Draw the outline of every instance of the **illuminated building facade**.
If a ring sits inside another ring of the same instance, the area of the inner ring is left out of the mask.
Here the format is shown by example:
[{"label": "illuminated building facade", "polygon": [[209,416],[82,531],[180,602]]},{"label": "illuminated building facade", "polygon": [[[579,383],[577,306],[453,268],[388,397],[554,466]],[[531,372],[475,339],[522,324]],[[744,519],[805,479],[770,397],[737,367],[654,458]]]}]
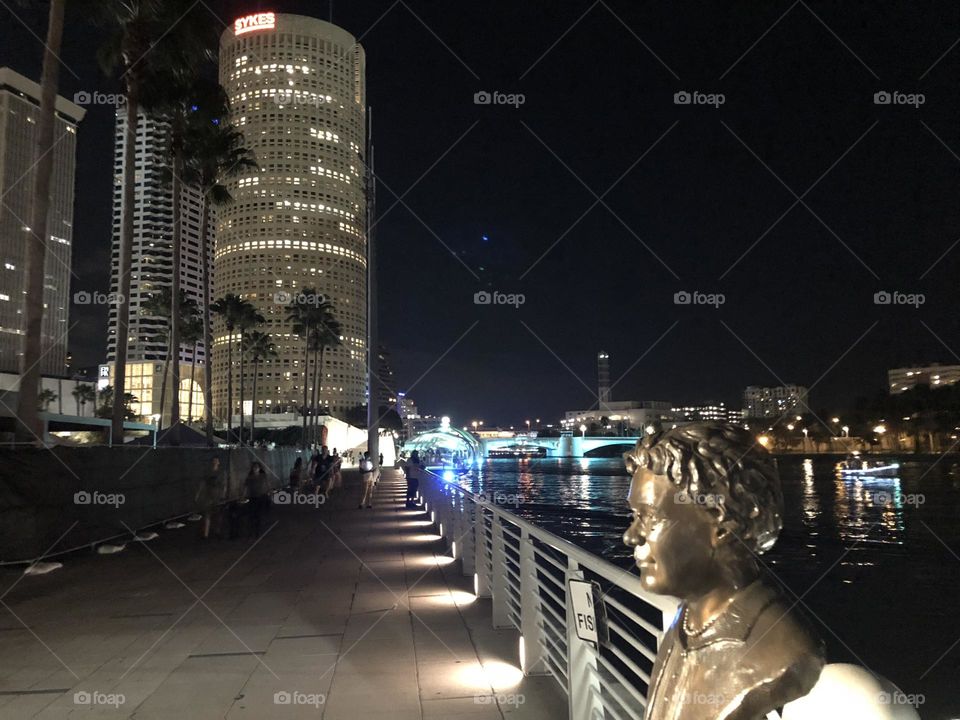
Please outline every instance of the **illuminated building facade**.
[{"label": "illuminated building facade", "polygon": [[[40,111],[40,85],[4,66],[0,71],[0,196],[4,200],[0,206],[0,292],[0,370],[18,373],[22,351],[27,240],[32,232],[30,226],[34,204],[37,130]],[[67,336],[69,327],[70,287],[77,124],[84,118],[85,110],[59,95],[55,102],[56,115],[53,136],[53,167],[47,225],[43,323],[40,369],[43,374],[64,375],[66,371]]]},{"label": "illuminated building facade", "polygon": [[744,398],[745,416],[749,418],[778,418],[789,412],[808,413],[808,390],[805,386],[791,385],[768,387],[748,386],[744,392]]},{"label": "illuminated building facade", "polygon": [[603,404],[599,409],[566,411],[565,416],[561,421],[562,429],[578,432],[581,425],[589,427],[593,424],[602,425],[601,430],[610,429],[644,428],[650,425],[664,424],[674,420],[672,403],[660,401],[615,401]]},{"label": "illuminated building facade", "polygon": [[[266,12],[238,19],[220,38],[220,80],[231,102],[231,122],[242,131],[260,166],[226,183],[235,201],[219,212],[214,267],[214,297],[233,293],[254,304],[267,321],[259,330],[270,334],[279,358],[259,365],[258,396],[245,410],[260,413],[297,410],[302,405],[304,340],[291,332],[288,303],[306,288],[314,288],[333,304],[335,317],[342,325],[341,347],[327,348],[317,404],[339,414],[366,402],[367,269],[366,226],[367,197],[364,158],[366,138],[365,55],[353,36],[335,25],[310,17]],[[216,414],[223,418],[227,412],[226,329],[219,320],[214,323],[214,402]],[[247,363],[244,384],[249,394],[255,370]],[[238,366],[234,368],[234,389],[239,388]],[[308,379],[308,395],[312,395],[312,377]]]},{"label": "illuminated building facade", "polygon": [[[128,359],[125,388],[139,400],[132,405],[136,413],[149,418],[160,413],[164,363],[168,353],[167,334],[168,322],[165,318],[147,314],[146,305],[160,290],[171,287],[173,278],[173,194],[169,176],[170,124],[162,118],[140,113],[138,120],[135,153],[135,172],[134,233],[131,260]],[[182,185],[180,195],[181,239],[180,286],[186,296],[203,307],[202,280],[203,263],[200,231],[203,208],[203,197],[196,187]],[[178,358],[180,365],[180,401],[182,417],[198,420],[203,416],[203,366],[207,359],[202,338],[197,344],[181,344]],[[117,109],[114,140],[113,231],[111,265],[111,297],[119,290],[119,251],[122,228],[124,143],[127,125],[126,108],[121,106]],[[107,357],[111,384],[116,353],[117,327],[117,304],[111,301],[109,305]],[[169,424],[172,405],[172,366],[167,367],[167,386],[164,398],[164,424]],[[213,248],[213,225],[208,232],[208,251]]]},{"label": "illuminated building facade", "polygon": [[678,423],[717,421],[743,424],[743,410],[726,408],[723,402],[712,404],[690,405],[673,408],[674,421]]},{"label": "illuminated building facade", "polygon": [[933,389],[952,385],[960,381],[960,365],[940,365],[935,363],[927,365],[900,368],[888,370],[888,388],[890,394],[898,394],[911,389],[918,385],[926,385]]}]

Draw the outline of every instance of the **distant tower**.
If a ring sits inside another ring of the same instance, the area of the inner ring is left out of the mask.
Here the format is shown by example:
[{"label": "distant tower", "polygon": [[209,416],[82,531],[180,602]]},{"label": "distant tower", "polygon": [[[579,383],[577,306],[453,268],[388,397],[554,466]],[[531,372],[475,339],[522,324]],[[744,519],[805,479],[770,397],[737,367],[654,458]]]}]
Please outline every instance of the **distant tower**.
[{"label": "distant tower", "polygon": [[598,368],[598,400],[601,405],[611,402],[609,359],[609,354],[601,350],[598,354],[597,364]]}]

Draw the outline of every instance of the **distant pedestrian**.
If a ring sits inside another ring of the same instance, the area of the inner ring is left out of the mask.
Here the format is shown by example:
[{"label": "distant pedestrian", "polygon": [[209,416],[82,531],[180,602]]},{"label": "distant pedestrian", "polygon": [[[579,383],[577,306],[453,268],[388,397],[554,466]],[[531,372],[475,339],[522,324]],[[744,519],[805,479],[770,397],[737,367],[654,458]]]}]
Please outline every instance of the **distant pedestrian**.
[{"label": "distant pedestrian", "polygon": [[289,475],[289,488],[291,492],[297,492],[299,489],[302,481],[303,469],[303,457],[297,457]]},{"label": "distant pedestrian", "polygon": [[420,459],[418,450],[414,450],[411,454],[409,459],[404,463],[403,468],[407,481],[406,508],[412,508],[416,507],[416,499],[419,487],[419,482],[422,477],[423,471],[423,465]]},{"label": "distant pedestrian", "polygon": [[322,446],[314,468],[315,493],[319,495],[322,491],[329,495],[331,488],[331,476],[332,460],[327,446]]},{"label": "distant pedestrian", "polygon": [[340,456],[335,448],[333,452],[333,466],[332,470],[334,474],[334,486],[338,489],[342,487],[342,470],[343,458]]},{"label": "distant pedestrian", "polygon": [[253,461],[245,481],[248,504],[248,515],[250,519],[252,535],[259,538],[263,519],[268,510],[270,502],[269,491],[266,474],[261,462]]},{"label": "distant pedestrian", "polygon": [[358,508],[363,508],[365,504],[367,508],[372,508],[372,500],[376,477],[373,464],[369,457],[369,453],[365,452],[360,459],[359,466],[361,478],[362,494]]},{"label": "distant pedestrian", "polygon": [[[200,511],[203,515],[202,528],[202,536],[205,540],[209,537],[213,516],[217,514],[219,505],[222,498],[222,488],[219,457],[213,457],[210,471],[204,479],[202,484],[197,493],[197,499]],[[214,529],[216,533],[219,528],[219,522]]]},{"label": "distant pedestrian", "polygon": [[382,468],[384,461],[384,457],[382,452],[380,452],[378,458],[378,467]]}]

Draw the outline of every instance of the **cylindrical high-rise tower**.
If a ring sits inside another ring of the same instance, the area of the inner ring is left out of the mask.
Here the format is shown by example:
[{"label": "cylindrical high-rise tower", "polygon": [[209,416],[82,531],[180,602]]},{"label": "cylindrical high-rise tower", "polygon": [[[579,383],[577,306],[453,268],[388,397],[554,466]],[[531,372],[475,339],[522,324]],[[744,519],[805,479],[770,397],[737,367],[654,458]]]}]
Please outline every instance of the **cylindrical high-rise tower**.
[{"label": "cylindrical high-rise tower", "polygon": [[[333,304],[335,318],[342,324],[342,346],[326,350],[317,406],[341,412],[366,402],[366,183],[364,157],[366,138],[364,51],[351,34],[333,24],[309,17],[275,13],[261,13],[239,18],[221,37],[219,76],[231,104],[231,120],[244,134],[248,147],[255,153],[258,167],[226,182],[234,201],[219,211],[214,266],[214,299],[232,293],[254,304],[267,320],[261,331],[269,333],[280,357],[260,364],[256,400],[252,400],[253,366],[245,363],[244,413],[298,412],[303,401],[304,339],[292,332],[288,303],[306,288],[314,288]],[[227,415],[227,332],[221,318],[214,322],[213,404],[220,419]],[[234,346],[234,414],[239,413],[239,362]],[[311,359],[307,398],[312,396],[313,364]]]}]

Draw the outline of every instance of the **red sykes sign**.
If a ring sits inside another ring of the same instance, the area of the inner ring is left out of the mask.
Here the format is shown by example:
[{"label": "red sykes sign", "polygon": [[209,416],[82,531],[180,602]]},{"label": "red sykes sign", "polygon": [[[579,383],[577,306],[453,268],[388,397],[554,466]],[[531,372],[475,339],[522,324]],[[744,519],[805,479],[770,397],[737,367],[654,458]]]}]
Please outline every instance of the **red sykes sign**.
[{"label": "red sykes sign", "polygon": [[271,12],[264,12],[237,18],[234,23],[235,36],[255,31],[275,28],[275,13]]}]

